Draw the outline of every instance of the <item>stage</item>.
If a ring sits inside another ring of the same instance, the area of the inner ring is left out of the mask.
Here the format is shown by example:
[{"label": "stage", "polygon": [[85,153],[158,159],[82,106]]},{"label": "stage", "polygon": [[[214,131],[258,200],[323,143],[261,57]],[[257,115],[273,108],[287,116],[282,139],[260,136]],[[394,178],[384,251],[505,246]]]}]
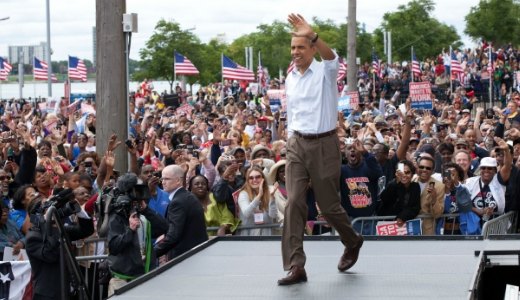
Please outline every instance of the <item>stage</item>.
[{"label": "stage", "polygon": [[412,239],[373,239],[367,238],[362,248],[358,262],[352,269],[344,273],[338,272],[336,265],[344,249],[336,236],[328,237],[307,238],[304,243],[307,259],[306,269],[309,282],[290,286],[277,286],[277,279],[285,276],[282,266],[279,237],[251,238],[232,237],[214,239],[194,249],[189,253],[132,282],[117,292],[111,299],[316,299],[455,299],[469,299],[471,292],[475,285],[475,274],[478,273],[480,260],[479,253],[484,250],[520,250],[520,240],[484,240],[474,239],[452,240],[441,237],[430,239],[423,237]]}]

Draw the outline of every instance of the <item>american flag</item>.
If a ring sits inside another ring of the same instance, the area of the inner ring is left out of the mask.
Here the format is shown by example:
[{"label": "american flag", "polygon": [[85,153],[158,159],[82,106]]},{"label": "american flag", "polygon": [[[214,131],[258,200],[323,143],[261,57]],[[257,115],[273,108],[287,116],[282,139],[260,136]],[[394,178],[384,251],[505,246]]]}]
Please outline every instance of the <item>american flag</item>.
[{"label": "american flag", "polygon": [[419,62],[416,57],[415,53],[413,53],[412,58],[412,71],[415,77],[416,76],[421,76],[422,72],[421,71]]},{"label": "american flag", "polygon": [[[47,63],[42,60],[37,59],[39,58],[34,57],[33,64],[33,74],[34,80],[48,80],[47,71],[48,66]],[[52,76],[52,81],[57,81],[57,79],[53,73]]]},{"label": "american flag", "polygon": [[0,58],[0,80],[4,81],[7,80],[8,76],[8,75],[12,69],[12,66],[5,60],[1,57]]},{"label": "american flag", "polygon": [[266,86],[266,77],[264,72],[265,72],[261,64],[259,64],[257,68],[257,80],[261,88]]},{"label": "american flag", "polygon": [[462,73],[464,72],[461,65],[457,59],[457,58],[454,52],[452,50],[451,52],[451,72],[454,73]]},{"label": "american flag", "polygon": [[379,59],[375,52],[372,52],[372,64],[373,72],[374,72],[376,76],[381,77],[381,69]]},{"label": "american flag", "polygon": [[287,74],[291,73],[295,66],[294,63],[295,62],[291,60],[291,61],[287,69]]},{"label": "american flag", "polygon": [[199,71],[189,59],[181,54],[175,51],[174,54],[175,63],[174,64],[175,70],[175,74],[184,75],[199,75]]},{"label": "american flag", "polygon": [[224,55],[222,57],[222,74],[223,78],[240,80],[249,81],[255,81],[255,77],[254,72],[239,65]]},{"label": "american flag", "polygon": [[340,57],[339,60],[339,68],[337,78],[337,82],[341,81],[346,77],[347,69],[347,65],[344,60]]},{"label": "american flag", "polygon": [[69,79],[74,80],[80,80],[84,82],[88,81],[87,80],[87,69],[83,61],[77,57],[69,56],[69,65],[68,67]]}]

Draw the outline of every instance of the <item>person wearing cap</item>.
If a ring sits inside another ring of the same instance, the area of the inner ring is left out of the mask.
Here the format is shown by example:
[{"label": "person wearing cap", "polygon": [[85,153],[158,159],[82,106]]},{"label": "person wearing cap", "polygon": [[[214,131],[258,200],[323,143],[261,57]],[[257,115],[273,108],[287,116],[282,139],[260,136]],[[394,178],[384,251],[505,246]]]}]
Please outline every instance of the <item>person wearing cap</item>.
[{"label": "person wearing cap", "polygon": [[287,196],[286,183],[285,172],[286,160],[282,159],[272,166],[269,173],[267,177],[269,185],[269,189],[275,200],[277,209],[277,222],[282,223],[284,218],[284,214],[285,208],[287,204]]},{"label": "person wearing cap", "polygon": [[481,160],[480,165],[480,175],[468,178],[464,184],[470,192],[473,206],[473,212],[480,216],[483,221],[487,221],[494,213],[503,214],[505,207],[505,199],[506,185],[510,177],[512,166],[512,157],[507,144],[503,139],[497,137],[493,138],[498,145],[498,148],[502,150],[504,154],[504,165],[497,171],[498,164],[496,159],[491,157],[486,157]]},{"label": "person wearing cap", "polygon": [[[338,265],[339,271],[345,271],[351,268],[357,261],[363,239],[352,227],[349,218],[341,205],[338,193],[340,172],[341,156],[336,129],[337,113],[337,86],[336,79],[339,68],[338,56],[318,35],[301,15],[289,14],[288,20],[295,30],[292,34],[291,45],[291,54],[295,67],[287,76],[286,83],[288,131],[286,178],[288,200],[284,217],[282,240],[282,257],[284,270],[289,271],[288,275],[278,281],[278,285],[290,285],[308,281],[305,269],[306,258],[303,248],[303,239],[308,210],[306,202],[307,189],[311,180],[315,194],[319,195],[316,200],[325,219],[336,229],[345,248]],[[320,62],[314,59],[316,52],[322,57]]]}]

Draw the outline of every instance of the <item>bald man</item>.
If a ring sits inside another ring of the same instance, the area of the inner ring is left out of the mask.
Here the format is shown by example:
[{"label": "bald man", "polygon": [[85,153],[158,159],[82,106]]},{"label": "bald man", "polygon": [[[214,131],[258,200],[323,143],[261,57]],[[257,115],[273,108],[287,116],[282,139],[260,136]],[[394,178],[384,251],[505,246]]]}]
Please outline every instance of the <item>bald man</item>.
[{"label": "bald man", "polygon": [[168,253],[169,259],[173,259],[194,247],[208,240],[208,236],[206,230],[203,207],[199,200],[192,194],[183,187],[184,173],[183,169],[177,165],[169,165],[163,169],[161,178],[164,191],[169,193],[170,202],[167,209],[166,218],[169,224],[168,232],[165,234],[165,238],[156,245],[155,250],[158,257]]}]

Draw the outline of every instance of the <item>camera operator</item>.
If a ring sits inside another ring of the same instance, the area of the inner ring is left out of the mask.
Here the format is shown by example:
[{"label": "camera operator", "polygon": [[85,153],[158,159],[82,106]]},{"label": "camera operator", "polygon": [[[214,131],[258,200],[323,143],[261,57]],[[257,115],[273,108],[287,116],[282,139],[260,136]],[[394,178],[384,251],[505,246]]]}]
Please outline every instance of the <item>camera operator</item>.
[{"label": "camera operator", "polygon": [[168,225],[165,219],[148,207],[146,202],[150,197],[150,192],[147,185],[143,184],[138,184],[138,177],[132,173],[128,173],[119,178],[116,185],[117,198],[110,208],[109,221],[108,242],[109,252],[108,263],[113,277],[110,281],[109,286],[109,297],[113,294],[115,290],[123,286],[128,282],[139,276],[144,274],[155,266],[155,256],[152,247],[152,238],[156,238],[168,231]]},{"label": "camera operator", "polygon": [[[78,202],[74,200],[72,189],[66,189],[46,201],[40,197],[32,199],[29,207],[31,227],[26,236],[26,249],[30,262],[32,270],[33,286],[33,299],[59,299],[61,296],[61,276],[66,276],[66,274],[61,274],[60,267],[60,231],[57,222],[65,222],[72,214],[76,213],[78,222],[64,227],[64,233],[72,241],[87,237],[94,232],[94,227],[92,219],[81,209]],[[61,220],[53,221],[52,225],[47,224],[44,215],[51,206],[56,207]]]}]

